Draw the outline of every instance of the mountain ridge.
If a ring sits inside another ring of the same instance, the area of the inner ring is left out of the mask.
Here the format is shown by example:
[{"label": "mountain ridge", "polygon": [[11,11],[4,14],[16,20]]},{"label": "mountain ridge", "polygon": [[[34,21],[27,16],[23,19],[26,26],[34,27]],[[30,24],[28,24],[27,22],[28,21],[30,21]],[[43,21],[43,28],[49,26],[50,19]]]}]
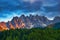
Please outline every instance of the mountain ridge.
[{"label": "mountain ridge", "polygon": [[50,20],[46,17],[44,16],[34,15],[36,16],[32,15],[28,16],[22,15],[19,17],[15,16],[17,17],[12,17],[14,18],[10,21],[6,22],[0,22],[0,31],[3,30],[16,29],[16,28],[20,29],[21,28],[25,28],[29,29],[38,27],[43,28],[51,24],[54,24],[60,22],[59,19],[60,21],[60,17],[59,16],[54,18],[54,20]]}]

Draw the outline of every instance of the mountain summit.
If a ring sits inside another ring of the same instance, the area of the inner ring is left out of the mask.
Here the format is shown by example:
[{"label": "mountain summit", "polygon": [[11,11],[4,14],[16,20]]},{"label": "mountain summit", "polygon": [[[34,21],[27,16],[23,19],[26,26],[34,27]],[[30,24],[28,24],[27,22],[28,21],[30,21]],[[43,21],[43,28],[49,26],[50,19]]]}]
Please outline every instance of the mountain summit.
[{"label": "mountain summit", "polygon": [[22,15],[19,17],[16,16],[15,18],[14,16],[12,20],[5,23],[6,22],[1,22],[0,25],[0,31],[5,30],[14,29],[19,28],[17,29],[24,28],[28,28],[26,29],[34,28],[38,27],[43,28],[51,24],[54,24],[60,22],[59,19],[60,21],[60,17],[55,17],[54,20],[50,20],[46,17],[45,16],[33,15],[28,16]]}]

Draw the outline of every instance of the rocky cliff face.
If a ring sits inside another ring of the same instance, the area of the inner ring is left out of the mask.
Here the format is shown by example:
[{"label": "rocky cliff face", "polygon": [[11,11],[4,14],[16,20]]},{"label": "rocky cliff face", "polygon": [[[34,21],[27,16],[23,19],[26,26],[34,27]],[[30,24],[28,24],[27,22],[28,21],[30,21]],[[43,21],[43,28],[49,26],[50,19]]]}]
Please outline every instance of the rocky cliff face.
[{"label": "rocky cliff face", "polygon": [[7,30],[9,30],[9,28],[7,27],[5,22],[1,22],[0,25],[0,31]]},{"label": "rocky cliff face", "polygon": [[12,20],[7,22],[8,23],[2,22],[0,24],[0,31],[5,30],[14,29],[19,28],[17,29],[23,28],[27,28],[28,29],[38,27],[43,28],[47,26],[48,25],[53,24],[59,22],[60,22],[60,17],[55,17],[55,19],[53,20],[46,19],[48,18],[44,16],[40,16],[36,15],[37,16],[32,15],[28,16],[22,15],[19,17],[13,17],[13,19]]}]

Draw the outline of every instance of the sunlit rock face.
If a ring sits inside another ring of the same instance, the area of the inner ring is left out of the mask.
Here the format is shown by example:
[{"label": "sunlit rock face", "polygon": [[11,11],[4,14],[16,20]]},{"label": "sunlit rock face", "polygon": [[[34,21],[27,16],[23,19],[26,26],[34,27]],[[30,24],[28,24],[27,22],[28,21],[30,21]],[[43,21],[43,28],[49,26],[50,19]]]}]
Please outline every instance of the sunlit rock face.
[{"label": "sunlit rock face", "polygon": [[51,24],[54,24],[60,22],[60,17],[55,17],[54,20],[50,20],[46,17],[45,16],[33,15],[28,16],[22,15],[19,17],[16,16],[15,18],[14,16],[12,20],[7,22],[8,23],[2,22],[0,24],[0,31],[12,29],[14,30],[15,29],[27,28],[28,29],[40,27],[40,28],[44,28]]},{"label": "sunlit rock face", "polygon": [[[17,28],[19,28],[18,21],[18,17],[14,17],[12,20],[12,24],[15,25],[14,27]],[[13,23],[14,23],[15,24],[13,24]]]},{"label": "sunlit rock face", "polygon": [[12,25],[10,21],[9,24],[10,29],[15,29],[13,25]]},{"label": "sunlit rock face", "polygon": [[0,31],[7,30],[9,30],[9,28],[7,27],[5,22],[1,22],[0,25]]},{"label": "sunlit rock face", "polygon": [[[13,21],[11,21],[14,26],[16,28],[21,29],[19,28],[24,28],[25,24],[24,24],[23,20],[17,17],[15,17],[11,20]],[[14,23],[15,24],[13,24],[13,23]]]}]

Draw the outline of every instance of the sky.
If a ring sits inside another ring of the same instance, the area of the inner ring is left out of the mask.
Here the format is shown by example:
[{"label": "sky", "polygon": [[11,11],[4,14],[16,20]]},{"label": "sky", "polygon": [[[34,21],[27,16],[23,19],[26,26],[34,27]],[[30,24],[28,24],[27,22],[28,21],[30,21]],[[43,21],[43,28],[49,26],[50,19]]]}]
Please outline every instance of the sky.
[{"label": "sky", "polygon": [[18,16],[18,17],[22,15],[23,14],[28,16],[30,14],[34,15],[38,14],[39,15],[49,17],[47,18],[52,19],[56,16],[60,16],[60,0],[0,0],[0,22],[4,21],[5,22],[10,21],[13,17]]}]

